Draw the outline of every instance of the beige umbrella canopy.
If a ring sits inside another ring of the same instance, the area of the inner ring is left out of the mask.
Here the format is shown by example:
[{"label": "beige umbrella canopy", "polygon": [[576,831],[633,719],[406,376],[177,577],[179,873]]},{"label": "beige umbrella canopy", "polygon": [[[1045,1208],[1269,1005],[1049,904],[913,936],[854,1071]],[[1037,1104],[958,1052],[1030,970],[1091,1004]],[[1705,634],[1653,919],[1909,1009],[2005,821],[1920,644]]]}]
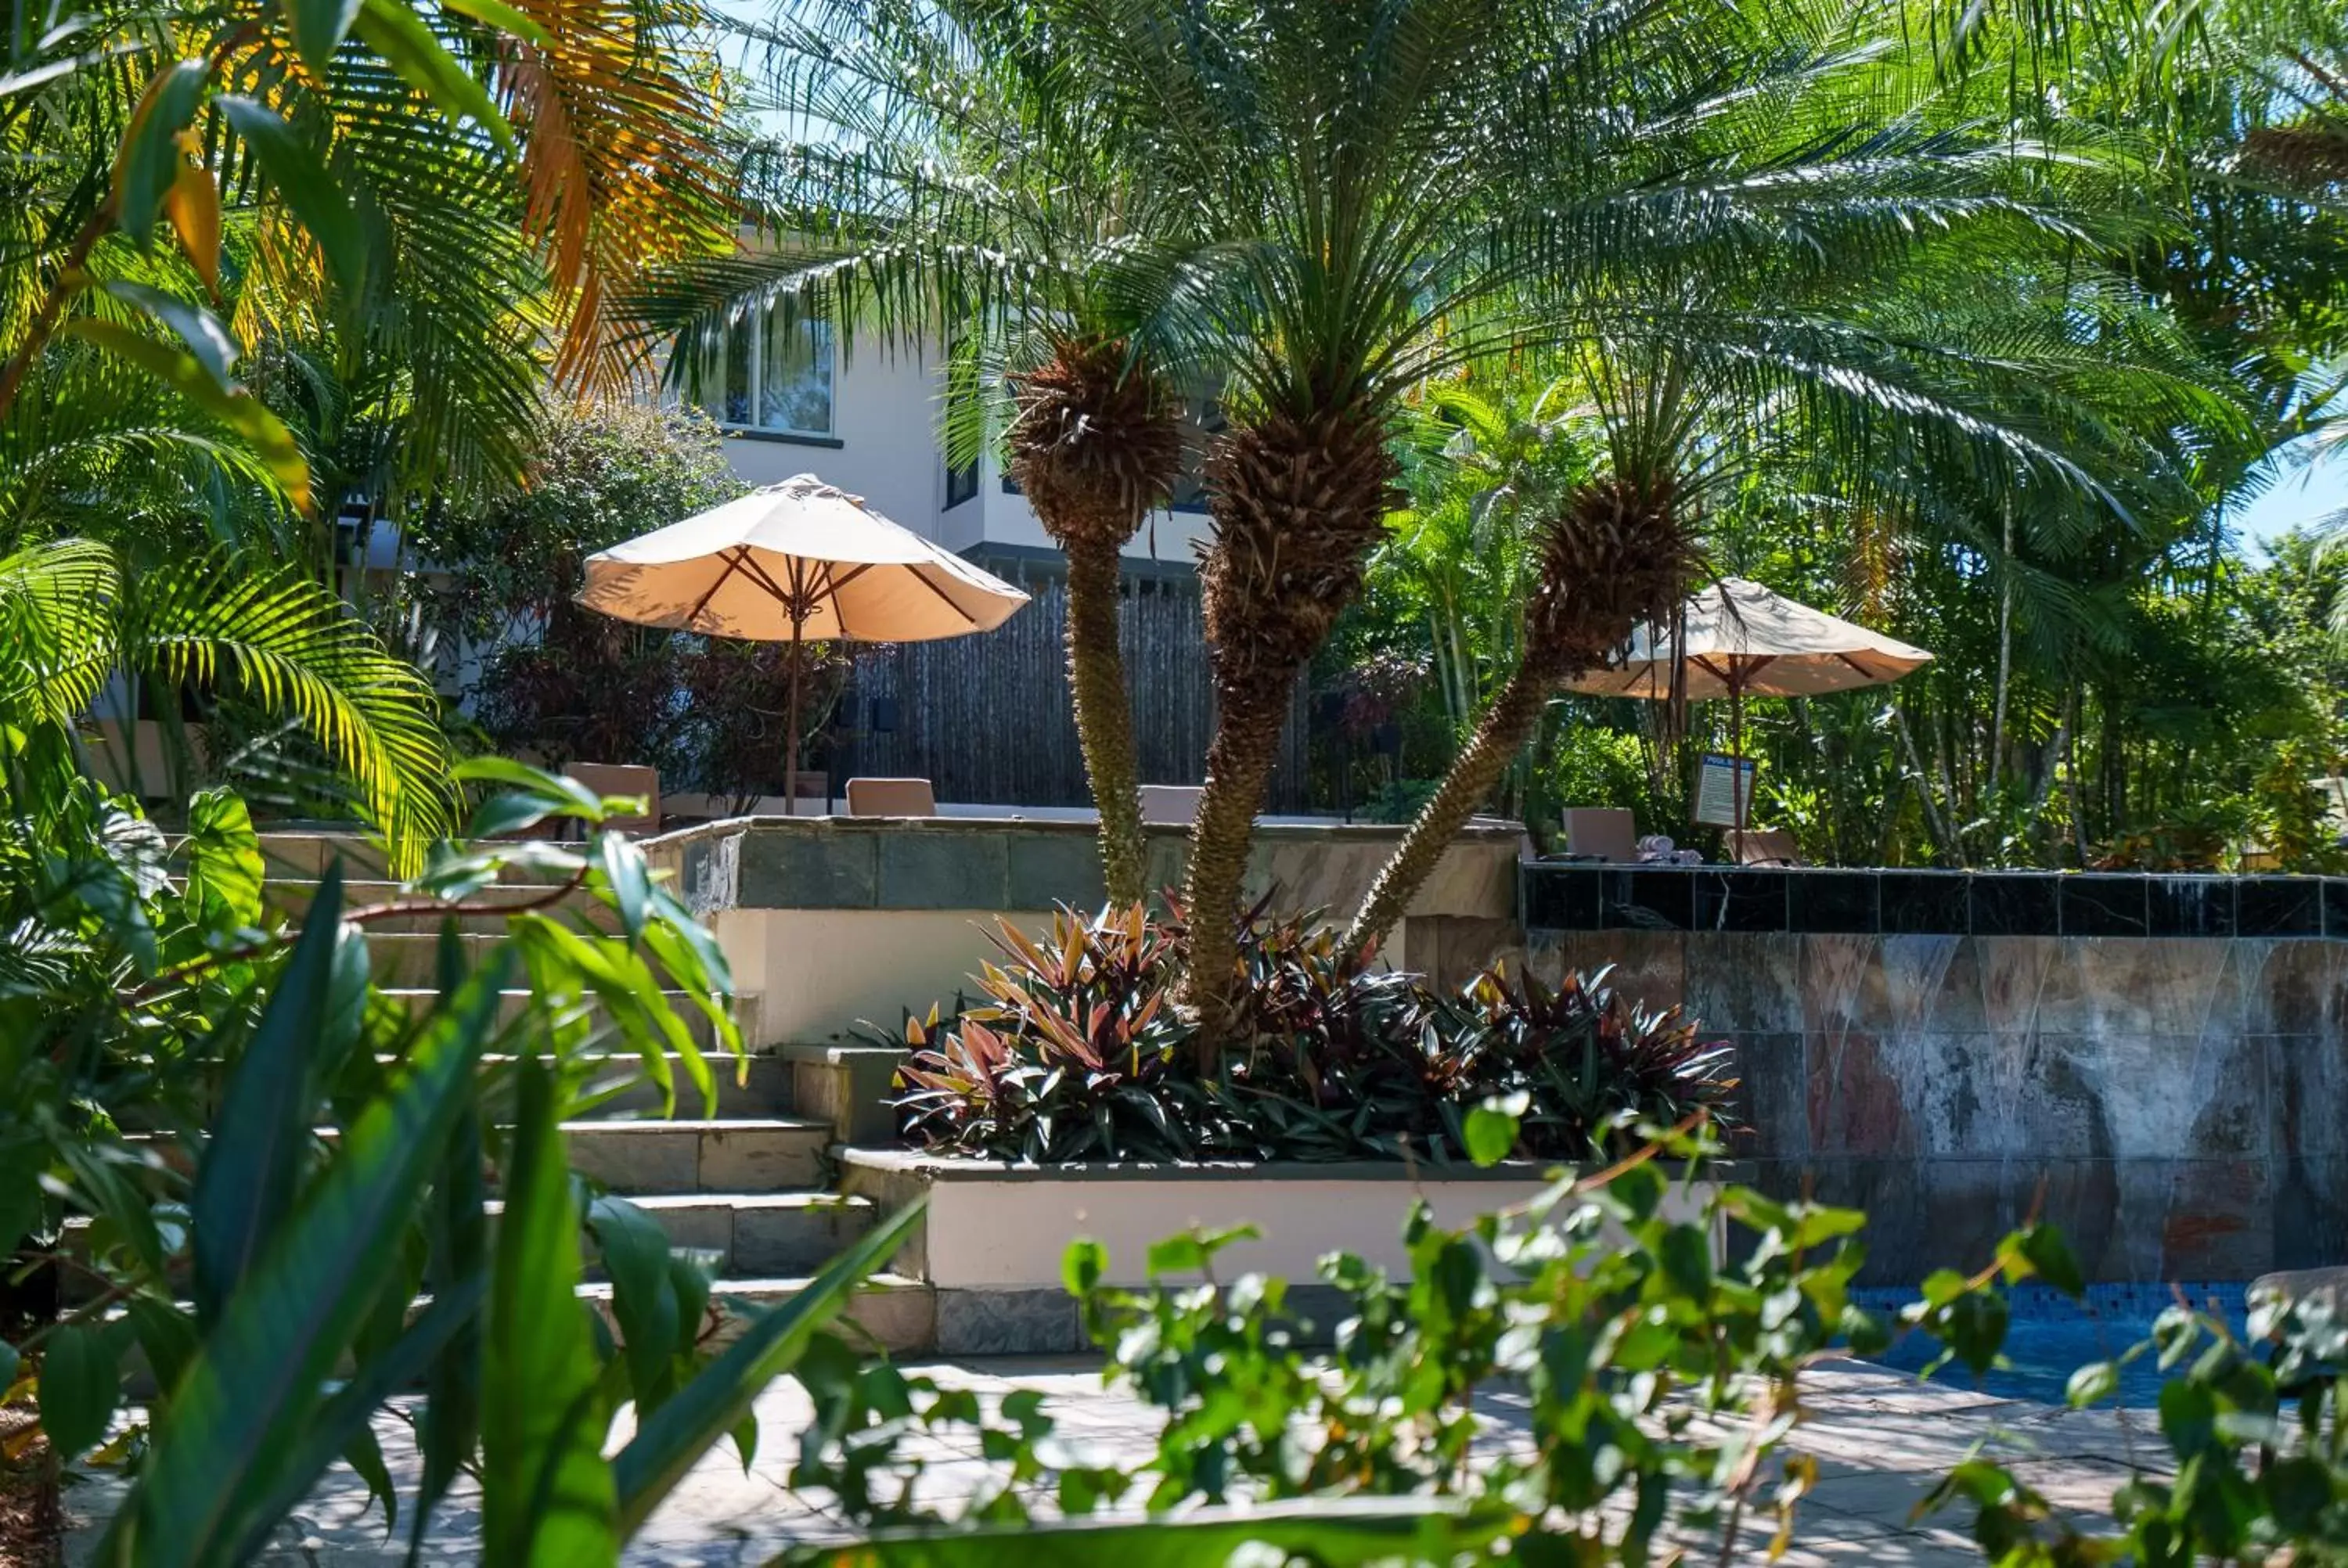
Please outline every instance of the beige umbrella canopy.
[{"label": "beige umbrella canopy", "polygon": [[[1747,579],[1728,579],[1687,600],[1684,614],[1685,696],[1692,701],[1722,697],[1814,695],[1894,682],[1932,659],[1931,653],[1801,604]],[[1672,695],[1676,658],[1671,629],[1643,625],[1635,629],[1622,663],[1590,673],[1569,683],[1578,692],[1663,699]]]},{"label": "beige umbrella canopy", "polygon": [[[1731,699],[1733,754],[1741,762],[1742,700],[1747,696],[1807,696],[1892,682],[1932,659],[1931,653],[1789,600],[1747,579],[1727,579],[1688,600],[1682,613],[1679,647],[1672,627],[1638,626],[1621,661],[1568,682],[1574,692],[1666,701],[1682,694],[1686,700]],[[1684,676],[1684,690],[1675,684],[1674,674]],[[1740,789],[1737,815],[1745,810]]]},{"label": "beige umbrella canopy", "polygon": [[915,641],[992,630],[1028,600],[1028,594],[921,538],[811,474],[802,474],[589,557],[580,603],[616,618],[661,628],[792,644],[788,712],[791,810],[796,810],[801,673],[798,649],[804,641]]}]

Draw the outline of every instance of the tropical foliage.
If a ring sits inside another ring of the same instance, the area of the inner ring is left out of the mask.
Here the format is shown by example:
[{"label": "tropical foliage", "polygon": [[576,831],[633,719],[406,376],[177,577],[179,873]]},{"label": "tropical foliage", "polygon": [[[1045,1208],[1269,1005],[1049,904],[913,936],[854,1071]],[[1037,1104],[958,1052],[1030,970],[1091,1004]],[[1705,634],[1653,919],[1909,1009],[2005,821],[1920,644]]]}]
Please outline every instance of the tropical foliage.
[{"label": "tropical foliage", "polygon": [[1031,938],[1005,921],[996,937],[1005,960],[984,968],[982,1002],[909,1023],[896,1103],[907,1141],[929,1149],[1031,1161],[1228,1158],[1321,1160],[1422,1158],[1444,1165],[1479,1152],[1471,1122],[1488,1101],[1512,1106],[1518,1119],[1503,1154],[1571,1162],[1612,1157],[1632,1120],[1670,1123],[1699,1112],[1725,1121],[1736,1083],[1726,1047],[1706,1042],[1676,1009],[1652,1014],[1622,999],[1601,976],[1571,976],[1554,992],[1529,976],[1516,983],[1496,968],[1446,994],[1406,974],[1366,968],[1349,957],[1337,932],[1308,916],[1275,920],[1253,909],[1239,937],[1251,1009],[1242,1048],[1220,1057],[1214,1075],[1200,1076],[1191,1045],[1197,1025],[1172,1004],[1190,948],[1190,927],[1134,906],[1087,918],[1063,910],[1049,933]]},{"label": "tropical foliage", "polygon": [[[1187,870],[1187,905],[1236,915],[1249,835],[1294,684],[1342,622],[1406,476],[1413,548],[1385,550],[1372,603],[1416,598],[1426,637],[1340,634],[1428,670],[1438,727],[1413,830],[1347,938],[1366,948],[1402,909],[1459,822],[1500,789],[1528,799],[1558,686],[1690,584],[1700,548],[1725,560],[1747,519],[1826,511],[1865,610],[1879,613],[1927,564],[2000,579],[1993,783],[2019,776],[2018,639],[2082,658],[2093,626],[2073,585],[2091,541],[2183,536],[2307,410],[2291,377],[2331,340],[2330,286],[2281,213],[2328,211],[2325,71],[2294,45],[2334,46],[2335,19],[2213,12],[2192,48],[2172,48],[2151,11],[1988,8],[1955,23],[1930,5],[1589,9],[1535,0],[1342,7],[1025,4],[789,8],[767,60],[794,139],[757,147],[756,185],[772,232],[757,256],[671,269],[642,299],[645,320],[693,336],[746,307],[833,313],[844,331],[960,342],[953,375],[993,378],[1012,415],[1008,454],[1064,545],[1127,537],[1163,470],[1158,384],[1212,389],[1225,428],[1208,444],[1205,490],[1216,533],[1201,565],[1218,721]],[[1182,998],[1207,1054],[1236,1041],[1245,1009],[1239,956],[1220,919],[1202,924]],[[1071,617],[1080,709],[1120,717],[1109,620]],[[1416,402],[1476,444],[1419,466],[1402,436]],[[1086,719],[1114,871],[1126,775]],[[1934,804],[1941,856],[1957,859],[1980,806]],[[1061,503],[1087,475],[1103,522],[1088,532]],[[2016,626],[2032,589],[2060,607],[2061,627]],[[1900,765],[1921,776],[1932,747],[1903,722]]]},{"label": "tropical foliage", "polygon": [[[602,401],[550,410],[531,447],[523,485],[475,506],[441,507],[416,523],[407,542],[430,567],[401,583],[423,617],[448,636],[441,664],[452,681],[462,680],[458,648],[479,653],[474,674],[461,685],[481,734],[495,749],[553,764],[623,762],[656,767],[668,792],[699,789],[729,799],[752,799],[784,789],[786,651],[777,645],[708,639],[633,625],[576,604],[586,555],[728,501],[745,491],[709,419],[691,409]],[[848,666],[840,650],[819,643],[802,654],[815,728],[821,729]]]}]

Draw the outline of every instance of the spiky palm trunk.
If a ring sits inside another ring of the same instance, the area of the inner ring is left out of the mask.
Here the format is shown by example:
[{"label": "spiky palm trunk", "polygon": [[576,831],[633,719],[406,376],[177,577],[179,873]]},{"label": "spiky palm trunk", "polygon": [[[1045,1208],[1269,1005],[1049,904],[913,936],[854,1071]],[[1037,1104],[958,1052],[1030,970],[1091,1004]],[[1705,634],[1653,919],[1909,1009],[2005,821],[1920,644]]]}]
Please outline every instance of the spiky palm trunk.
[{"label": "spiky palm trunk", "polygon": [[1262,807],[1296,680],[1361,585],[1364,559],[1396,498],[1390,487],[1396,466],[1386,450],[1383,421],[1371,412],[1350,407],[1299,417],[1278,413],[1227,434],[1209,458],[1209,492],[1216,538],[1201,567],[1203,606],[1217,707],[1203,795],[1192,827],[1185,888],[1191,951],[1181,999],[1199,1019],[1200,1066],[1210,1071],[1244,1016],[1236,929],[1255,815]]},{"label": "spiky palm trunk", "polygon": [[1159,376],[1132,359],[1122,341],[1062,340],[1044,365],[1013,381],[1019,411],[1008,434],[1011,474],[1067,560],[1066,648],[1075,720],[1098,817],[1105,886],[1109,900],[1121,907],[1145,897],[1146,857],[1130,704],[1119,641],[1120,554],[1152,508],[1168,499],[1180,463],[1179,405]]},{"label": "spiky palm trunk", "polygon": [[1485,801],[1534,731],[1550,697],[1563,682],[1596,665],[1627,639],[1637,621],[1662,620],[1684,590],[1690,569],[1688,545],[1674,507],[1674,487],[1668,478],[1640,480],[1609,477],[1578,487],[1550,526],[1544,545],[1540,579],[1528,607],[1524,652],[1519,667],[1488,707],[1472,738],[1374,883],[1347,931],[1345,949],[1365,956],[1398,922],[1461,827]]}]

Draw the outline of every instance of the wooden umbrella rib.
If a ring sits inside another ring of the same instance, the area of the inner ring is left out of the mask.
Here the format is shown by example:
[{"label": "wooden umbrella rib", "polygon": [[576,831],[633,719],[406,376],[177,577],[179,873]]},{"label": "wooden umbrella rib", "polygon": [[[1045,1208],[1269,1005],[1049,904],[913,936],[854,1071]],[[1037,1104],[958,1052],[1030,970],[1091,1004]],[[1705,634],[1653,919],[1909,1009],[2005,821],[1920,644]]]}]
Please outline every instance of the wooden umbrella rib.
[{"label": "wooden umbrella rib", "polygon": [[688,628],[698,620],[714,596],[736,571],[743,569],[747,556],[747,547],[736,546],[726,558],[726,568],[689,610],[686,619]]},{"label": "wooden umbrella rib", "polygon": [[968,626],[974,628],[978,625],[977,619],[965,610],[940,588],[924,575],[917,563],[909,568],[911,575],[962,618]]},{"label": "wooden umbrella rib", "polygon": [[748,559],[746,548],[744,568],[749,575],[753,576],[767,591],[783,606],[795,623],[805,620],[805,613],[798,596],[777,582],[769,572],[755,559]]},{"label": "wooden umbrella rib", "polygon": [[830,562],[823,565],[824,592],[829,599],[839,635],[843,639],[853,640],[853,635],[846,626],[844,606],[839,595],[841,589],[871,569],[871,563],[860,563],[842,575],[833,576]]}]

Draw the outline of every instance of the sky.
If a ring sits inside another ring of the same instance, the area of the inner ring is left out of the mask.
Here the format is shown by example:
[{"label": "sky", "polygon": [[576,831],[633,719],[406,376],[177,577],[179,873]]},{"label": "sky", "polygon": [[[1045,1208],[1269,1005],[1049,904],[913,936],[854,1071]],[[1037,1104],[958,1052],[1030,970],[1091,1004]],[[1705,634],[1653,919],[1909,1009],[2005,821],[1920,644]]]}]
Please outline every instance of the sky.
[{"label": "sky", "polygon": [[2298,526],[2311,524],[2331,513],[2348,507],[2348,454],[2336,446],[2329,456],[2300,466],[2281,465],[2281,477],[2258,498],[2233,514],[2230,521],[2246,544],[2260,545]]}]

